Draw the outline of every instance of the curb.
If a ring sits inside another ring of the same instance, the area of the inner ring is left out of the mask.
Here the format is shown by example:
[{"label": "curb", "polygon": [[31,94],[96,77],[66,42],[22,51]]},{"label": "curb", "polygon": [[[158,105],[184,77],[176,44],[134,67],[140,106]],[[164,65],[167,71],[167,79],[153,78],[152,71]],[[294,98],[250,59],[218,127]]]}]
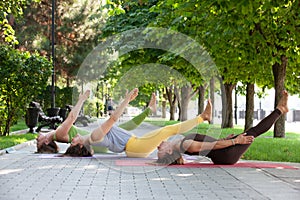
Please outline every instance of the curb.
[{"label": "curb", "polygon": [[22,130],[14,131],[10,133],[12,135],[25,134],[29,132],[29,129],[24,129]]},{"label": "curb", "polygon": [[14,146],[10,147],[0,150],[0,156],[6,154],[11,153],[26,147],[32,145],[36,144],[35,143],[35,139],[33,140],[32,140],[19,144],[18,144]]},{"label": "curb", "polygon": [[[18,144],[14,146],[10,147],[0,150],[0,156],[5,154],[8,153],[15,151],[28,146],[33,144],[35,140],[30,140],[32,141],[23,142],[25,143]],[[20,130],[9,133],[12,135],[17,135],[24,134],[28,133],[29,129],[22,129],[24,130]]]}]

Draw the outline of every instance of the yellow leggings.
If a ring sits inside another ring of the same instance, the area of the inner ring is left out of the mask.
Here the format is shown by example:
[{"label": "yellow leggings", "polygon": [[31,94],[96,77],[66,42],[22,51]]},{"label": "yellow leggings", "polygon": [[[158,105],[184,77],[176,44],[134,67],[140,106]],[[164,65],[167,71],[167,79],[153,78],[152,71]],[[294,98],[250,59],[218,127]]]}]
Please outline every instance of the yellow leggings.
[{"label": "yellow leggings", "polygon": [[128,157],[138,157],[142,158],[146,157],[154,151],[161,142],[167,139],[171,136],[178,134],[184,133],[192,129],[196,126],[204,121],[200,116],[197,116],[197,117],[177,124],[166,126],[156,130],[150,131],[152,132],[147,133],[141,137],[132,136],[127,142],[125,151]]}]

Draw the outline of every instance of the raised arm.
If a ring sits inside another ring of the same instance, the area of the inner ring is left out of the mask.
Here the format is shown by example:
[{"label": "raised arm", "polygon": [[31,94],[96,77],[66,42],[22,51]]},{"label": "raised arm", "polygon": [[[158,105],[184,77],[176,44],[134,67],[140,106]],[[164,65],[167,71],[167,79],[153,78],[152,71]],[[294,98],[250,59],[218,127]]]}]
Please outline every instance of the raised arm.
[{"label": "raised arm", "polygon": [[87,143],[91,144],[95,142],[101,141],[103,137],[107,134],[114,124],[117,121],[124,111],[124,110],[129,103],[130,102],[136,98],[138,94],[138,88],[136,88],[134,89],[128,93],[122,102],[112,114],[111,114],[109,119],[107,120],[91,133],[91,135],[89,135],[85,136],[85,141],[87,138],[89,142]]},{"label": "raised arm", "polygon": [[104,137],[109,131],[121,115],[126,107],[130,101],[134,100],[138,94],[138,89],[136,88],[132,90],[132,91],[128,93],[122,102],[118,107],[110,116],[107,120],[95,129],[91,133],[87,135],[81,136],[78,134],[72,139],[71,146],[83,145],[87,147],[87,148],[92,144],[102,141]]},{"label": "raised arm", "polygon": [[78,116],[85,101],[89,98],[90,94],[90,90],[86,90],[84,93],[80,93],[79,97],[77,102],[68,115],[64,122],[55,130],[53,130],[49,132],[46,134],[39,134],[38,138],[37,139],[38,144],[36,145],[40,146],[43,143],[49,144],[51,141],[55,140],[59,142],[63,142],[65,143],[69,142],[69,137],[68,133],[70,129],[76,120]]}]

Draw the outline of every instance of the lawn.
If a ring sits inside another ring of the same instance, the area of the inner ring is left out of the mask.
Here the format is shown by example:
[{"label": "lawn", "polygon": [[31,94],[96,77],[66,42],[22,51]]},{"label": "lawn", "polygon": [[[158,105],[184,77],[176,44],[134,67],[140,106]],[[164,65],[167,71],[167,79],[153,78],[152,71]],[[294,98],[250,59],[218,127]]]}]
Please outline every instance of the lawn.
[{"label": "lawn", "polygon": [[[9,136],[0,136],[0,150],[3,149],[14,146],[18,144],[24,143],[24,142],[32,140],[36,138],[37,136],[37,134],[27,133],[25,134],[18,134],[14,135],[10,134]],[[29,130],[27,126],[26,125],[24,120],[20,120],[17,124],[11,127],[10,132],[11,133],[15,131],[27,129]]]},{"label": "lawn", "polygon": [[28,133],[26,134],[15,135],[5,136],[1,136],[0,139],[0,149],[3,149],[14,146],[18,144],[25,143],[23,142],[29,141],[35,139],[37,135],[36,134]]}]

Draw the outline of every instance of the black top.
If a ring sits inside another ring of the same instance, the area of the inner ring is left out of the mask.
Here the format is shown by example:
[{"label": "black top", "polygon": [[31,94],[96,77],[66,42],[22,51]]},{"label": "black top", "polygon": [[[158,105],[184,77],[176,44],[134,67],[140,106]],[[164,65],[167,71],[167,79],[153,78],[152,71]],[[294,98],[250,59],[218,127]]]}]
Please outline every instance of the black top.
[{"label": "black top", "polygon": [[181,142],[180,147],[180,152],[185,154],[192,155],[206,155],[207,153],[207,151],[195,152],[189,152],[183,148],[183,142],[186,140],[192,140],[202,142],[213,142],[218,140],[210,136],[199,134],[195,133],[197,134],[190,134],[184,137]]}]

